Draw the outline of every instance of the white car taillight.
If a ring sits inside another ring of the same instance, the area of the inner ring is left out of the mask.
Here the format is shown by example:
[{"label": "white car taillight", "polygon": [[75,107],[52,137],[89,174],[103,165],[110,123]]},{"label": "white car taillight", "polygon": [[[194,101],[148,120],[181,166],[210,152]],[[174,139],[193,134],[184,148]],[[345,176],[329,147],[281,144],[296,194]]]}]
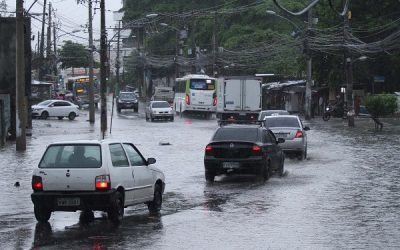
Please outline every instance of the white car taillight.
[{"label": "white car taillight", "polygon": [[101,176],[96,176],[95,180],[95,184],[96,190],[109,190],[111,187],[110,176],[108,175],[99,175]]}]

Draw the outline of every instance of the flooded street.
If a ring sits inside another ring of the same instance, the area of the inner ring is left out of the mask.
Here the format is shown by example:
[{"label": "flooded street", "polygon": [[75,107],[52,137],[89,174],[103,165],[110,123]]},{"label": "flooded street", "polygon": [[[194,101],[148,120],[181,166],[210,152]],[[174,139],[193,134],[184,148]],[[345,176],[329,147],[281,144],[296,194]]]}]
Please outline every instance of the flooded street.
[{"label": "flooded street", "polygon": [[239,175],[217,177],[214,184],[205,183],[203,160],[204,148],[217,127],[217,119],[206,120],[176,117],[174,122],[146,122],[143,113],[137,114],[126,111],[114,116],[110,138],[132,141],[146,157],[156,157],[157,165],[166,175],[166,188],[160,217],[151,217],[145,205],[126,208],[123,224],[117,227],[111,224],[102,213],[96,211],[94,223],[79,224],[79,213],[54,212],[47,224],[37,224],[33,212],[33,205],[30,199],[32,170],[38,163],[47,143],[56,141],[100,138],[100,122],[89,126],[87,110],[74,121],[52,119],[33,121],[33,136],[28,138],[27,152],[15,153],[15,144],[9,143],[0,150],[3,167],[0,181],[2,185],[0,215],[0,249],[320,249],[400,249],[400,243],[400,172],[399,168],[400,150],[400,124],[398,120],[385,122],[383,131],[375,132],[373,123],[368,120],[356,120],[356,127],[350,129],[345,120],[333,119],[325,123],[320,117],[304,123],[312,129],[308,133],[308,159],[303,161],[286,158],[284,178],[275,176],[265,183],[252,176]]}]

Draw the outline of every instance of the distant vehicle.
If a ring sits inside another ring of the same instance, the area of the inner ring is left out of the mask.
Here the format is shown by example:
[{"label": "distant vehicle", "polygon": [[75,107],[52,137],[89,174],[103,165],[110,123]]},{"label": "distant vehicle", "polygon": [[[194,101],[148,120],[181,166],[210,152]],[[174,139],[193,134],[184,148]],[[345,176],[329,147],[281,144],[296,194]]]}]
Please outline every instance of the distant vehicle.
[{"label": "distant vehicle", "polygon": [[[68,78],[66,85],[66,89],[71,92],[72,96],[65,96],[66,100],[68,100],[76,104],[81,107],[85,105],[89,104],[89,76],[75,76],[77,77],[72,77]],[[93,82],[94,103],[95,107],[98,107],[98,103],[100,102],[100,98],[99,83],[96,77],[94,77],[92,82]]]},{"label": "distant vehicle", "polygon": [[174,100],[174,92],[172,87],[155,87],[154,92],[154,93],[151,100],[154,101],[167,101],[172,107]]},{"label": "distant vehicle", "polygon": [[61,121],[64,117],[68,117],[69,120],[74,120],[78,115],[79,117],[79,111],[78,106],[68,101],[60,100],[47,100],[42,102],[41,102],[36,105],[31,106],[32,112],[32,116],[35,117],[39,117],[43,119],[46,119],[50,117],[57,117]]},{"label": "distant vehicle", "polygon": [[218,78],[218,92],[217,117],[223,120],[257,120],[262,106],[262,84],[260,79],[251,77],[225,77],[221,78]]},{"label": "distant vehicle", "polygon": [[172,108],[167,101],[151,101],[147,107],[146,106],[145,115],[146,121],[147,121],[151,120],[152,122],[156,119],[167,120],[174,121],[174,113]]},{"label": "distant vehicle", "polygon": [[131,143],[106,140],[100,141],[81,141],[59,142],[50,144],[44,153],[37,167],[33,169],[32,184],[33,191],[31,198],[34,205],[34,213],[38,222],[47,222],[53,211],[68,211],[72,212],[80,210],[92,215],[94,210],[107,212],[109,219],[113,222],[118,223],[122,221],[125,207],[143,203],[147,204],[150,213],[159,213],[162,203],[162,197],[165,187],[165,178],[161,170],[152,165],[157,161],[153,158],[145,159],[139,150]]},{"label": "distant vehicle", "polygon": [[231,124],[217,128],[210,142],[205,148],[204,164],[205,168],[205,179],[209,182],[213,182],[215,176],[222,174],[242,173],[260,175],[266,182],[275,170],[281,176],[284,171],[284,154],[278,143],[283,143],[285,139],[276,139],[275,135],[268,129],[259,125],[240,124]]},{"label": "distant vehicle", "polygon": [[263,110],[259,112],[258,120],[260,121],[264,120],[265,115],[266,116],[277,115],[289,115],[290,113],[286,110]]},{"label": "distant vehicle", "polygon": [[286,154],[291,155],[296,155],[299,160],[307,159],[307,136],[306,131],[311,129],[307,126],[303,126],[303,125],[299,117],[295,115],[279,115],[277,116],[266,116],[264,119],[264,126],[270,129],[274,133],[277,138],[282,138],[286,141],[280,145],[281,147]]},{"label": "distant vehicle", "polygon": [[202,115],[206,118],[211,118],[212,114],[216,112],[217,98],[216,78],[213,78],[206,75],[189,74],[181,78],[176,78],[175,88],[175,92],[174,105],[173,107],[175,112],[185,114],[187,113],[192,114],[198,114]]},{"label": "distant vehicle", "polygon": [[117,97],[116,102],[117,112],[120,113],[122,109],[133,109],[134,112],[138,112],[138,100],[136,95],[132,92],[120,92],[118,96]]}]

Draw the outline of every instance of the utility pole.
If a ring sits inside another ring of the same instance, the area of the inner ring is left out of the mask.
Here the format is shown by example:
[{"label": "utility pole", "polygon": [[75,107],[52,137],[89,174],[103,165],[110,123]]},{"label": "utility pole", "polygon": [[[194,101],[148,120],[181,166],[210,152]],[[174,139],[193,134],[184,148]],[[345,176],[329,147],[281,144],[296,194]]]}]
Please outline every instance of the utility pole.
[{"label": "utility pole", "polygon": [[53,57],[53,63],[54,75],[55,75],[57,79],[57,83],[58,83],[58,79],[57,62],[57,55],[56,38],[56,26],[54,21],[53,23],[53,54],[54,52]]},{"label": "utility pole", "polygon": [[93,124],[95,121],[95,114],[94,95],[94,86],[93,81],[94,75],[93,68],[94,64],[93,59],[93,38],[92,17],[92,0],[88,0],[88,14],[89,18],[88,22],[89,43],[89,94],[89,123]]},{"label": "utility pole", "polygon": [[100,48],[101,46],[100,64],[101,64],[100,68],[100,72],[101,98],[101,127],[102,137],[104,140],[107,127],[107,105],[106,92],[107,88],[106,84],[107,62],[107,48],[106,39],[105,16],[105,0],[100,0],[101,23],[101,41]]},{"label": "utility pole", "polygon": [[[47,35],[47,39],[46,54],[47,62],[51,61],[50,60],[51,54],[51,32],[52,34],[51,25],[51,13],[52,9],[51,2],[49,4],[49,16],[48,20]],[[50,65],[45,64],[48,66]]]},{"label": "utility pole", "polygon": [[[355,112],[354,114],[353,95],[353,64],[352,59],[350,53],[346,47],[345,48],[345,57],[346,77],[347,85],[346,89],[347,101],[347,107],[348,111],[347,115],[348,121],[348,125],[349,127],[353,127],[355,126],[354,122],[354,118]],[[345,43],[350,40],[349,39],[350,27],[351,11],[349,9],[345,16],[344,17],[344,35]]]},{"label": "utility pole", "polygon": [[24,39],[24,17],[23,0],[17,0],[16,5],[16,105],[16,114],[17,112],[16,121],[16,151],[26,151],[26,135],[27,115],[27,111],[26,104],[27,100],[25,96],[25,72]]},{"label": "utility pole", "polygon": [[217,13],[215,10],[214,14],[214,18],[213,33],[213,38],[212,36],[213,42],[213,64],[212,68],[213,72],[212,73],[214,77],[217,75],[217,69],[216,65],[217,61],[217,37],[216,39],[217,33]]},{"label": "utility pole", "polygon": [[44,0],[43,8],[42,21],[42,27],[40,43],[40,56],[39,54],[40,62],[38,68],[38,75],[39,81],[43,80],[43,73],[44,53],[44,43],[45,25],[46,6],[46,0]]},{"label": "utility pole", "polygon": [[119,75],[120,67],[120,56],[119,58],[120,52],[120,34],[121,24],[121,20],[119,20],[118,23],[118,28],[117,43],[117,47],[116,64],[116,84],[117,82],[116,88],[114,93],[118,93],[120,89],[120,73]]},{"label": "utility pole", "polygon": [[[309,43],[307,39],[306,44],[306,60],[307,80],[306,84],[305,101],[305,119],[310,121],[311,117],[311,104],[312,96],[311,92],[312,76],[312,60],[311,53],[309,47]],[[312,11],[311,7],[308,11],[308,22],[307,29],[308,33],[311,29],[313,20],[312,15]]]}]

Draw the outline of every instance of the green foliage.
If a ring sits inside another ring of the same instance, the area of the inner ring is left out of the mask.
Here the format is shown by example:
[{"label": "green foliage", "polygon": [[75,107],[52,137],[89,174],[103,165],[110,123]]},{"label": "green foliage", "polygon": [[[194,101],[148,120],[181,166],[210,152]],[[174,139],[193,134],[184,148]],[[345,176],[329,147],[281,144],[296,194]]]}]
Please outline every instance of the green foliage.
[{"label": "green foliage", "polygon": [[89,65],[89,52],[85,47],[84,45],[70,41],[65,41],[60,51],[60,60],[62,63],[62,68],[67,68],[71,67],[73,68],[84,67],[88,67]]},{"label": "green foliage", "polygon": [[394,95],[386,94],[380,94],[376,95],[369,95],[364,98],[364,102],[366,107],[368,111],[372,116],[377,118],[393,114],[396,110],[397,106],[397,99]]}]

